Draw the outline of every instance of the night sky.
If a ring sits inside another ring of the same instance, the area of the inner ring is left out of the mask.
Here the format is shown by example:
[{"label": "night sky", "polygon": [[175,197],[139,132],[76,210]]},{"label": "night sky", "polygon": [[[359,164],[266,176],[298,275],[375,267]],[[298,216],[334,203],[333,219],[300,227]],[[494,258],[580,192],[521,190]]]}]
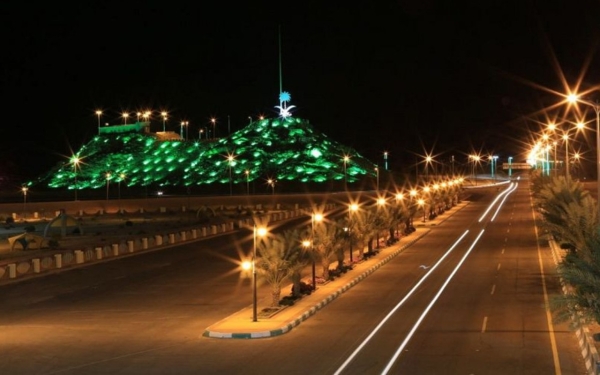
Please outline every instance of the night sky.
[{"label": "night sky", "polygon": [[[52,2],[42,6],[23,2],[5,2],[1,5],[3,42],[1,78],[3,124],[0,128],[0,173],[10,173],[22,179],[36,177],[67,157],[97,134],[96,108],[104,110],[101,123],[122,124],[121,112],[128,111],[130,124],[139,110],[153,109],[152,131],[162,131],[161,109],[169,111],[168,130],[178,131],[181,120],[189,121],[189,135],[197,138],[200,127],[209,127],[211,116],[217,119],[217,137],[247,126],[249,116],[276,116],[280,84],[279,61],[281,51],[282,89],[290,93],[295,117],[303,118],[334,140],[348,146],[377,163],[383,163],[383,151],[388,151],[391,170],[403,170],[430,153],[445,163],[453,154],[458,162],[466,162],[466,155],[473,152],[498,154],[501,162],[511,155],[524,160],[524,145],[548,118],[565,117],[564,109],[542,111],[563,100],[558,94],[580,81],[583,89],[600,85],[600,1],[426,1],[359,2],[359,6],[343,2],[264,2],[260,5],[240,5],[233,1],[201,6],[199,2],[81,2],[67,6]],[[592,161],[596,155],[591,151],[584,156]],[[582,138],[581,149],[590,149]]]}]

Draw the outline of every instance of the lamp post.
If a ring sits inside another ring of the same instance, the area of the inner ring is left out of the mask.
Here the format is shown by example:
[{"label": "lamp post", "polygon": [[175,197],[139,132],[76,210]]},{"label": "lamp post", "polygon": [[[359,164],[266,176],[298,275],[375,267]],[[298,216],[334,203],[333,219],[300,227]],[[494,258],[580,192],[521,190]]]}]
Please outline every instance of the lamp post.
[{"label": "lamp post", "polygon": [[227,157],[229,169],[229,181],[230,193],[230,197],[232,194],[232,163],[235,158],[233,154],[231,154]]},{"label": "lamp post", "polygon": [[428,173],[429,169],[429,164],[431,164],[433,160],[434,159],[430,156],[427,156],[425,159],[426,178],[427,181],[429,181]]},{"label": "lamp post", "polygon": [[568,180],[570,178],[569,161],[569,154],[568,149],[569,137],[567,133],[566,133],[562,136],[564,143],[565,141],[565,175]]},{"label": "lamp post", "polygon": [[106,181],[106,200],[110,199],[109,198],[109,182],[111,177],[111,173],[109,172],[108,171],[105,175]]},{"label": "lamp post", "polygon": [[425,200],[421,198],[417,200],[417,204],[422,208],[423,212],[423,222],[427,221],[426,220],[425,205]]},{"label": "lamp post", "polygon": [[123,113],[122,116],[124,120],[124,125],[127,125],[127,119],[129,116],[129,114],[127,113]]},{"label": "lamp post", "polygon": [[343,158],[344,174],[344,189],[347,190],[347,163],[349,160],[349,156],[345,155]]},{"label": "lamp post", "polygon": [[96,110],[96,112],[95,112],[97,116],[98,120],[98,134],[100,134],[100,118],[102,114],[102,111],[100,110]]},{"label": "lamp post", "polygon": [[199,130],[199,139],[201,142],[202,138],[202,134],[204,131],[203,127],[202,129],[201,127]]},{"label": "lamp post", "polygon": [[387,172],[388,169],[388,153],[386,150],[383,155],[384,155],[384,167]]},{"label": "lamp post", "polygon": [[313,213],[311,216],[311,242],[312,264],[312,282],[313,290],[316,290],[316,269],[315,248],[315,222],[319,222],[323,220],[323,215],[319,213]]},{"label": "lamp post", "polygon": [[119,175],[118,188],[118,198],[120,201],[121,195],[121,188],[120,190],[121,181],[123,181],[124,180],[126,175],[124,173],[120,173]]},{"label": "lamp post", "polygon": [[376,190],[378,193],[379,189],[379,168],[377,167],[375,167],[376,175]]},{"label": "lamp post", "polygon": [[23,207],[23,218],[27,217],[26,216],[26,212],[27,196],[28,188],[27,186],[23,186],[21,190],[22,190],[24,202]]},{"label": "lamp post", "polygon": [[593,108],[596,114],[596,154],[597,158],[596,162],[597,170],[597,177],[596,181],[597,189],[597,197],[598,220],[600,220],[600,103],[596,102],[592,102],[578,98],[577,94],[569,94],[568,99],[571,103],[577,102],[585,104]]},{"label": "lamp post", "polygon": [[489,157],[491,157],[492,165],[492,177],[495,182],[496,178],[496,174],[495,174],[497,167],[497,161],[498,157],[497,155],[493,155]]},{"label": "lamp post", "polygon": [[274,195],[274,191],[275,185],[276,180],[270,178],[267,180],[268,186],[269,184],[272,188],[272,195]]},{"label": "lamp post", "polygon": [[257,238],[257,235],[261,237],[265,236],[267,232],[266,228],[260,227],[262,228],[257,228],[256,224],[254,224],[253,237],[253,252],[252,263],[253,285],[253,322],[257,322],[257,283],[256,260]]},{"label": "lamp post", "polygon": [[349,206],[348,215],[349,221],[348,230],[350,241],[350,249],[349,253],[350,257],[350,261],[352,264],[353,260],[353,228],[352,213],[357,211],[359,207],[358,206],[357,204],[350,204]]},{"label": "lamp post", "polygon": [[512,163],[513,157],[511,156],[509,156],[508,159],[509,173],[508,171],[509,177],[512,175]]},{"label": "lamp post", "polygon": [[161,114],[163,118],[163,132],[166,132],[166,125],[167,115],[168,115],[166,111],[162,111]]},{"label": "lamp post", "polygon": [[151,113],[150,111],[145,111],[142,115],[143,118],[145,122],[149,122],[149,118]]},{"label": "lamp post", "polygon": [[245,172],[247,183],[247,195],[250,195],[249,184],[249,176],[250,172],[249,170],[245,170]]},{"label": "lamp post", "polygon": [[75,199],[73,200],[77,201],[78,197],[77,198],[78,190],[77,173],[77,169],[79,165],[80,160],[78,156],[73,156],[71,160],[71,162],[73,165],[74,172],[75,188]]},{"label": "lamp post", "polygon": [[213,126],[213,134],[212,139],[216,139],[216,120],[215,118],[211,118],[211,120],[210,120]]},{"label": "lamp post", "polygon": [[141,112],[137,112],[136,115],[136,120],[139,124],[140,117],[142,114]]}]

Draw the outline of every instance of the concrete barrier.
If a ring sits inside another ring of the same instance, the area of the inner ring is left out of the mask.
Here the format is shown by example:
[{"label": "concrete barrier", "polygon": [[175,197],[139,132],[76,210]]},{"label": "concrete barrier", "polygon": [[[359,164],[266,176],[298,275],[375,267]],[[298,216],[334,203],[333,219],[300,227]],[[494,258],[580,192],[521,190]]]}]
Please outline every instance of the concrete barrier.
[{"label": "concrete barrier", "polygon": [[75,256],[75,262],[76,264],[80,264],[84,263],[84,255],[83,251],[79,250],[75,250],[74,252]]},{"label": "concrete barrier", "polygon": [[33,272],[36,273],[40,273],[41,269],[41,267],[40,263],[41,263],[39,258],[34,258],[33,260],[32,258]]},{"label": "concrete barrier", "polygon": [[62,254],[54,254],[55,261],[55,265],[57,269],[61,269],[62,267]]}]

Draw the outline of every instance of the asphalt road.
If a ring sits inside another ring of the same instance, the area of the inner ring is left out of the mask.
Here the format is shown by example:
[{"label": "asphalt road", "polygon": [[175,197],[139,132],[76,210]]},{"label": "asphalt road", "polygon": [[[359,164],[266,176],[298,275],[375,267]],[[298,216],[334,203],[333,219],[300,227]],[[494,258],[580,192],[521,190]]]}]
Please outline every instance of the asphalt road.
[{"label": "asphalt road", "polygon": [[[409,248],[287,334],[278,337],[255,340],[227,340],[201,337],[203,330],[216,321],[252,303],[250,280],[239,275],[237,264],[251,248],[251,231],[245,231],[195,243],[0,287],[0,373],[5,374],[330,374],[380,374],[398,349],[404,345],[389,372],[395,374],[557,374],[554,366],[559,365],[563,374],[585,374],[585,368],[574,334],[562,326],[550,326],[543,305],[545,293],[559,293],[559,286],[553,275],[553,263],[547,251],[538,252],[528,192],[522,184],[519,190],[510,196],[494,222],[479,223],[478,219],[493,197],[492,191],[472,198],[473,202]],[[388,315],[432,269],[430,274],[363,347],[362,344]],[[437,268],[436,263],[467,228],[468,233]],[[446,287],[421,321],[417,324],[442,287]],[[470,246],[483,227],[485,232],[471,251]],[[268,287],[260,286],[259,295],[268,295]],[[469,253],[458,269],[454,267]]]}]

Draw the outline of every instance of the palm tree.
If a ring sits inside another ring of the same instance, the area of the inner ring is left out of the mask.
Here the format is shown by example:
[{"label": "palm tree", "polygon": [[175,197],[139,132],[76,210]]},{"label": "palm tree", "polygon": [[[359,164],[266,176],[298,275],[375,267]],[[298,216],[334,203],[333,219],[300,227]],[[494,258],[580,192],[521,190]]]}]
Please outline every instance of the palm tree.
[{"label": "palm tree", "polygon": [[322,223],[314,227],[314,245],[315,255],[317,260],[320,260],[322,269],[322,276],[325,280],[329,280],[329,267],[335,258],[338,251],[342,246],[344,237],[343,227],[337,223]]},{"label": "palm tree", "polygon": [[257,247],[259,255],[256,267],[257,271],[260,275],[271,287],[271,294],[272,296],[271,307],[277,307],[281,298],[281,287],[294,272],[294,264],[300,255],[295,247],[289,248],[288,238],[292,235],[278,234],[272,237],[264,239]]},{"label": "palm tree", "polygon": [[285,245],[285,247],[289,249],[286,255],[290,261],[289,265],[290,269],[290,274],[289,278],[291,279],[293,285],[292,290],[292,295],[295,297],[300,297],[302,293],[301,283],[302,273],[303,269],[311,262],[311,255],[309,251],[301,245],[301,233],[299,229],[284,231],[282,239]]}]

